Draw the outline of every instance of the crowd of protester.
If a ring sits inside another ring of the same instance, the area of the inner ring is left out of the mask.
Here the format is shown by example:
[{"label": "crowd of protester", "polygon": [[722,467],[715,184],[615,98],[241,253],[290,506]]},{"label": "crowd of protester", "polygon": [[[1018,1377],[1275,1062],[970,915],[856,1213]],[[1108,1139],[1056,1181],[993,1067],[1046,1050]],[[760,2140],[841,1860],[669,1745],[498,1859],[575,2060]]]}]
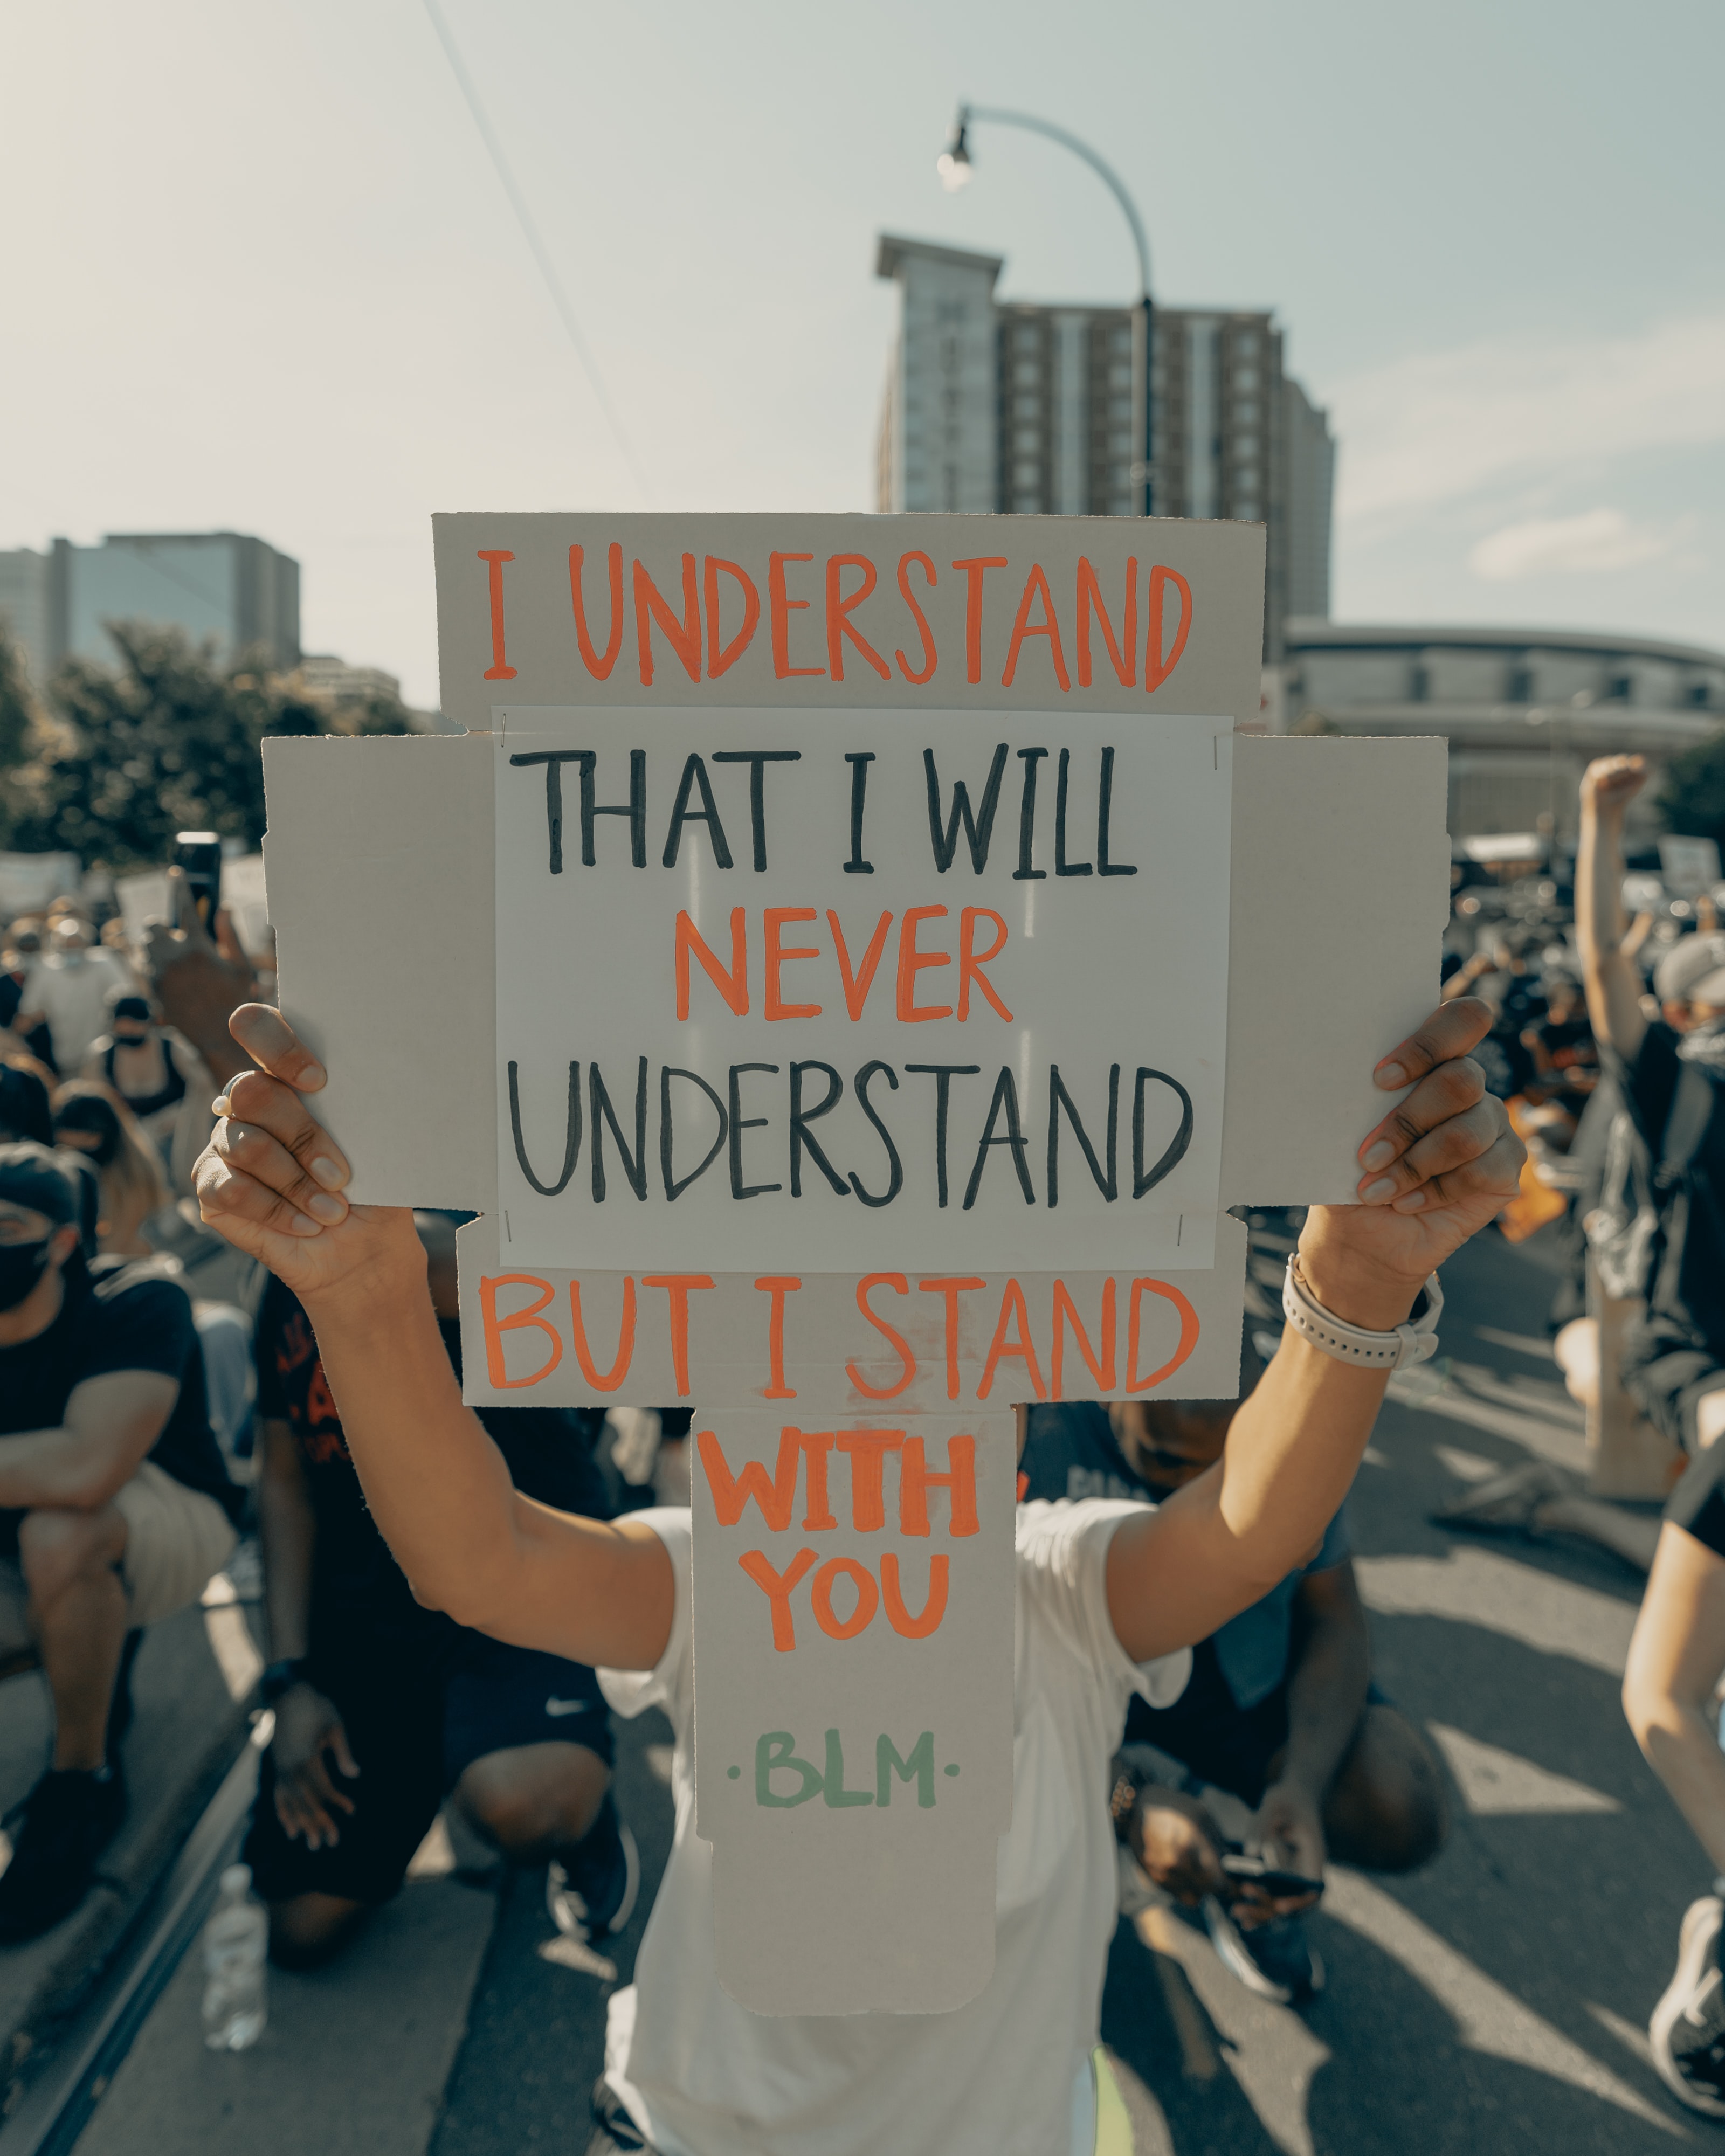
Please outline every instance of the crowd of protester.
[{"label": "crowd of protester", "polygon": [[[613,1710],[663,1705],[685,1739],[687,1528],[687,1410],[482,1410],[477,1420],[526,1511],[490,1513],[495,1492],[454,1427],[427,1445],[423,1480],[469,1491],[463,1589],[439,1594],[443,1527],[377,1491],[388,1451],[374,1434],[360,1445],[366,1491],[292,1263],[257,1266],[232,1301],[195,1299],[174,1253],[198,1219],[193,1169],[234,1086],[274,1086],[299,1065],[243,1052],[225,1023],[259,982],[226,925],[155,929],[140,950],[65,901],[0,937],[0,1659],[35,1656],[54,1699],[52,1760],[19,1810],[0,1888],[0,1943],[36,1937],[78,1906],[124,1815],[130,1661],[145,1629],[195,1600],[244,1535],[257,1537],[268,1647],[259,1701],[275,1717],[245,1850],[284,1964],[322,1961],[394,1892],[445,1803],[505,1861],[544,1874],[548,1917],[588,1968],[635,1907],[640,1863],[612,1791]],[[1725,1770],[1717,1707],[1725,1660],[1725,943],[1706,896],[1622,915],[1624,811],[1642,782],[1638,759],[1611,758],[1586,775],[1573,911],[1556,875],[1458,880],[1444,958],[1444,1003],[1527,1154],[1479,1215],[1512,1240],[1544,1231],[1569,1257],[1551,1327],[1571,1391],[1598,1406],[1601,1295],[1630,1307],[1620,1381],[1680,1470],[1663,1522],[1600,1500],[1543,1463],[1492,1480],[1442,1517],[1458,1530],[1587,1536],[1651,1573],[1624,1692],[1635,1733],[1719,1871],[1725,1874]],[[1444,1774],[1427,1736],[1376,1686],[1343,1498],[1259,1531],[1279,1563],[1190,1594],[1217,1622],[1174,1620],[1142,1583],[1122,1589],[1096,1518],[1166,1519],[1158,1578],[1182,1578],[1181,1532],[1202,1550],[1203,1504],[1243,1450],[1317,1442],[1275,1425],[1293,1412],[1275,1378],[1282,1308],[1249,1281],[1240,1400],[1035,1407],[1021,1428],[1020,1597],[1084,1640],[1108,1634],[1070,1680],[1115,1732],[1097,1812],[1140,1884],[1194,1912],[1242,1984],[1292,2005],[1322,1989],[1325,1971],[1303,1926],[1332,1861],[1397,1873],[1436,1857],[1448,1833]],[[637,2148],[724,2112],[737,2066],[692,2068],[646,1999],[655,1964],[645,1948],[597,2099],[594,2152]],[[1685,1919],[1677,1973],[1651,2024],[1660,2069],[1691,2107],[1725,2118],[1724,1880]],[[842,2064],[776,2050],[712,2000],[705,2043],[740,2042],[790,2119],[856,2092]],[[459,1376],[452,1215],[418,1213],[432,1322],[387,1328]],[[585,1563],[610,1610],[536,1614],[536,1559]],[[691,1856],[683,1801],[660,1919],[691,1955]],[[511,1559],[506,1615],[486,1601],[487,1549]],[[301,1202],[331,1231],[349,1218],[338,1187]],[[1318,1505],[1322,1474],[1301,1481],[1300,1505]],[[599,1684],[593,1661],[641,1674]]]}]

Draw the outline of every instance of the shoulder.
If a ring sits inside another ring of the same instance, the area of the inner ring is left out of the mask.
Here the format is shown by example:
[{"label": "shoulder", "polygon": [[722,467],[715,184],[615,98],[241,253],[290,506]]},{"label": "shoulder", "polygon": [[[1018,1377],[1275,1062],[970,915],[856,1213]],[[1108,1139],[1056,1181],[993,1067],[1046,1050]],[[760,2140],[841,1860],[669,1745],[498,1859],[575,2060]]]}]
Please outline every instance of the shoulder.
[{"label": "shoulder", "polygon": [[100,1259],[90,1267],[95,1302],[110,1322],[143,1322],[189,1327],[193,1321],[191,1298],[177,1265],[171,1258]]}]

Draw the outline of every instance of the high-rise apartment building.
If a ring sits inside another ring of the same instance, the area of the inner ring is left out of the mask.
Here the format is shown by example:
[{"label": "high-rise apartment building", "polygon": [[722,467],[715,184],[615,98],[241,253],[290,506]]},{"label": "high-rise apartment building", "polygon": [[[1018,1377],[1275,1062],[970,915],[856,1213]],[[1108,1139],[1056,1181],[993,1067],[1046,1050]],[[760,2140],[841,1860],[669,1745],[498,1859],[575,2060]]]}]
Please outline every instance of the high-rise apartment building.
[{"label": "high-rise apartment building", "polygon": [[247,650],[261,650],[273,668],[291,669],[300,658],[299,564],[259,538],[228,532],[203,534],[108,535],[99,547],[85,547],[56,538],[45,553],[26,548],[0,554],[0,612],[25,651],[33,677],[41,683],[64,659],[73,654],[106,665],[116,656],[105,624],[133,619],[181,628],[197,642],[213,639],[219,656],[230,660]]},{"label": "high-rise apartment building", "polygon": [[[1134,310],[999,301],[993,294],[1003,258],[883,234],[876,270],[901,286],[901,323],[889,372],[879,444],[877,505],[880,509],[1135,515],[1140,501],[1143,387],[1134,354]],[[1327,617],[1333,448],[1325,415],[1284,371],[1282,334],[1270,312],[1156,308],[1152,354],[1153,503],[1158,515],[1265,521],[1267,528],[1266,659],[1279,660],[1288,616]]]}]

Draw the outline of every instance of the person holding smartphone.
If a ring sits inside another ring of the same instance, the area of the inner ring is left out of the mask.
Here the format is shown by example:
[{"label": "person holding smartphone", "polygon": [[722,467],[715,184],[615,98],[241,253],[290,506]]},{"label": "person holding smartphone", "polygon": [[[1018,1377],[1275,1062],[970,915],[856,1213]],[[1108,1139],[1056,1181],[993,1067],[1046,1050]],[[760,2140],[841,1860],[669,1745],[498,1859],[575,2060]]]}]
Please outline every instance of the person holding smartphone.
[{"label": "person holding smartphone", "polygon": [[[1305,2000],[1323,1987],[1324,1969],[1301,1919],[1318,1897],[1329,1856],[1376,1871],[1405,1872],[1430,1860],[1448,1833],[1441,1768],[1424,1735],[1371,1682],[1369,1637],[1351,1560],[1345,1511],[1338,1510],[1316,1544],[1278,1584],[1194,1646],[1193,1675],[1178,1701],[1159,1707],[1138,1697],[1130,1702],[1111,1804],[1118,1833],[1152,1881],[1188,1907],[1200,1908],[1220,1959],[1247,1989],[1284,2005]],[[1020,1480],[1026,1499],[1105,1496],[1161,1505],[1215,1467],[1241,1408],[1266,1368],[1255,1337],[1266,1320],[1248,1312],[1243,1327],[1240,1399],[1067,1404],[1032,1408]],[[1231,1847],[1216,1791],[1232,1798],[1240,1849]],[[1250,1830],[1240,1832],[1240,1809],[1250,1812]]]}]

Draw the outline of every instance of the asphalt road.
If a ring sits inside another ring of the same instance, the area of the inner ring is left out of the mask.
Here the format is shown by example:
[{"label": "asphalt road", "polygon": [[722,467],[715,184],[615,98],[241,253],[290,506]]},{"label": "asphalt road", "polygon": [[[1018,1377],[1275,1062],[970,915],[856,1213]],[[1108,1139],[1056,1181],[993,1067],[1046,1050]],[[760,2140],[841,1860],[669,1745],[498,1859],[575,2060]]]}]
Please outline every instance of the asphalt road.
[{"label": "asphalt road", "polygon": [[[1337,1872],[1312,1931],[1330,1971],[1327,1994],[1301,2015],[1254,1999],[1226,1976],[1199,1932],[1155,1907],[1122,1919],[1111,1953],[1103,2015],[1144,2156],[1640,2156],[1711,2133],[1669,2102],[1646,2060],[1643,2030],[1671,1969],[1681,1910],[1707,1885],[1708,1868],[1629,1739],[1616,1691],[1640,1583],[1617,1561],[1584,1548],[1485,1543],[1432,1527],[1426,1513],[1492,1467],[1537,1455],[1579,1466],[1581,1426],[1543,1344],[1551,1260],[1487,1238],[1448,1271],[1441,1383],[1420,1372],[1396,1383],[1353,1499],[1353,1528],[1380,1686],[1435,1734],[1454,1775],[1450,1844],[1425,1873],[1391,1881]],[[352,1958],[312,1979],[276,1979],[273,2026],[255,2053],[210,2061],[195,2041],[196,1972],[188,1962],[169,1988],[80,2146],[84,2156],[146,2148],[155,2156],[521,2156],[541,2149],[583,2156],[608,1983],[541,1954],[552,1934],[533,1881],[463,1883],[437,1851]],[[623,1731],[619,1791],[655,1875],[670,1832],[665,1726],[652,1717]],[[645,1912],[617,1948],[625,1981]]]}]

